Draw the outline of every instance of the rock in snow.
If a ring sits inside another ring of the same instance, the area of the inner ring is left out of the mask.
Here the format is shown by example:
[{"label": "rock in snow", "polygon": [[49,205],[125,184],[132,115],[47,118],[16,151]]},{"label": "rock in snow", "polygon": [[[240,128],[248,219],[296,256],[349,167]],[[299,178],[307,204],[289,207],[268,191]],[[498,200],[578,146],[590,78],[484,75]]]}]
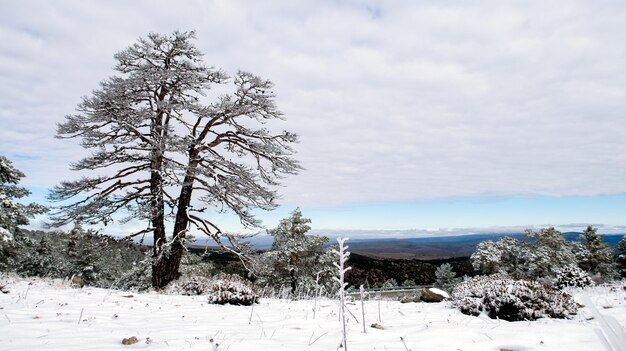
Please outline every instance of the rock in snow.
[{"label": "rock in snow", "polygon": [[138,338],[136,336],[132,336],[129,338],[125,338],[122,340],[122,344],[125,345],[132,345],[139,342]]},{"label": "rock in snow", "polygon": [[421,290],[421,300],[424,302],[440,302],[444,300],[449,298],[449,294],[446,292],[442,290],[435,288],[425,288]]}]

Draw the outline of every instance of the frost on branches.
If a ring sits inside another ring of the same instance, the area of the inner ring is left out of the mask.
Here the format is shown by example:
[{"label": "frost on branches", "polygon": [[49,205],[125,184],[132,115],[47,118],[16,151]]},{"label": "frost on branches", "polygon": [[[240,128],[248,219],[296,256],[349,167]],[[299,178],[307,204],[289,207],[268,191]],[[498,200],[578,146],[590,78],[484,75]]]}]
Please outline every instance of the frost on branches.
[{"label": "frost on branches", "polygon": [[16,186],[25,175],[13,166],[12,162],[0,154],[0,249],[11,244],[17,227],[21,225],[28,225],[29,219],[39,214],[45,213],[47,210],[44,206],[33,203],[24,205],[15,201],[31,194],[26,188]]},{"label": "frost on branches", "polygon": [[[292,144],[298,141],[297,135],[288,131],[273,131],[268,127],[285,118],[277,108],[272,82],[241,70],[232,77],[203,63],[203,54],[194,46],[195,32],[174,32],[168,35],[152,33],[115,55],[117,75],[102,82],[99,88],[81,101],[74,114],[67,115],[64,122],[58,125],[57,138],[79,138],[81,146],[91,151],[90,155],[72,164],[71,169],[87,175],[75,180],[62,182],[50,193],[49,200],[59,202],[51,216],[53,226],[61,226],[77,221],[90,225],[135,219],[144,221],[146,227],[130,235],[153,234],[152,284],[159,289],[181,276],[179,270],[188,232],[196,230],[210,237],[223,249],[237,255],[245,262],[244,247],[232,236],[225,234],[207,210],[211,208],[234,213],[245,227],[260,227],[260,221],[252,214],[253,209],[270,210],[276,208],[277,186],[285,175],[296,174],[301,168],[295,159]],[[221,94],[208,94],[213,89]]]},{"label": "frost on branches", "polygon": [[333,278],[339,283],[339,291],[338,291],[340,302],[340,317],[342,321],[343,341],[342,343],[344,350],[348,351],[347,342],[346,317],[345,312],[346,307],[345,302],[345,289],[347,285],[345,282],[345,273],[353,267],[346,266],[350,253],[347,248],[349,248],[345,243],[349,238],[336,238],[339,245],[337,250],[333,251],[338,257],[338,263],[333,263],[338,270],[338,276]]},{"label": "frost on branches", "polygon": [[452,292],[452,304],[465,314],[476,316],[484,312],[491,318],[497,318],[509,321],[534,320],[545,317],[556,318],[565,318],[576,313],[578,306],[569,294],[552,288],[546,287],[535,281],[523,280],[516,280],[501,274],[497,274],[489,276],[480,276],[465,281],[457,285]]}]

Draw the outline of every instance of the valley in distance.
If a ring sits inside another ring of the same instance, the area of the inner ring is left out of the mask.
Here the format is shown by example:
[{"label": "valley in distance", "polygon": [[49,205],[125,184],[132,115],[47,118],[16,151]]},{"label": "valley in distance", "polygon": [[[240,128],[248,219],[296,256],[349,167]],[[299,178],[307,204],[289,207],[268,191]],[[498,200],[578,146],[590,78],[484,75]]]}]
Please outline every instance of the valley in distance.
[{"label": "valley in distance", "polygon": [[[520,240],[524,239],[524,233],[495,233],[491,234],[467,234],[444,236],[436,236],[405,238],[352,238],[347,242],[350,247],[349,252],[378,259],[402,259],[437,260],[471,256],[479,242],[490,240],[495,241],[507,236]],[[254,249],[263,250],[269,249],[272,244],[272,237],[268,235],[257,235],[248,240]],[[613,248],[626,234],[606,234],[603,239]],[[195,250],[204,249],[211,240],[203,239],[197,239],[189,247]],[[569,241],[573,242],[583,233],[579,232],[564,232],[564,237]],[[330,238],[328,245],[334,245],[338,236],[333,234]]]}]

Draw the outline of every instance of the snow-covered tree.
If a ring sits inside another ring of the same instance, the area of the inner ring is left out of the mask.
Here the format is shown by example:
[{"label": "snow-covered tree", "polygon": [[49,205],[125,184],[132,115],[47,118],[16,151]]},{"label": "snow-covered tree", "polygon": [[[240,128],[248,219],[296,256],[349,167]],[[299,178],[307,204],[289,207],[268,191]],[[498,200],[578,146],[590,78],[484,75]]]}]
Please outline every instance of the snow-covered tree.
[{"label": "snow-covered tree", "polygon": [[624,236],[618,243],[616,247],[618,251],[618,253],[616,257],[616,263],[618,271],[618,272],[622,277],[626,277],[626,236]]},{"label": "snow-covered tree", "polygon": [[[292,145],[298,137],[289,131],[274,133],[262,125],[284,117],[277,108],[271,82],[247,72],[237,72],[231,79],[223,71],[204,65],[202,53],[194,46],[195,32],[176,32],[169,35],[151,34],[115,55],[117,75],[102,82],[100,87],[78,105],[77,112],[58,125],[57,134],[58,138],[79,138],[84,148],[91,150],[91,155],[71,164],[72,170],[89,172],[87,176],[73,181],[64,181],[54,188],[49,197],[61,203],[52,214],[52,225],[59,226],[79,220],[86,224],[107,224],[114,220],[115,214],[122,212],[123,220],[137,219],[146,221],[146,228],[132,235],[151,233],[154,240],[152,270],[152,282],[155,287],[163,287],[179,276],[179,267],[187,233],[193,229],[208,235],[225,249],[240,254],[236,238],[225,234],[206,210],[212,208],[233,211],[244,225],[253,227],[261,225],[250,211],[251,208],[274,209],[277,195],[274,189],[284,175],[297,173],[301,167],[293,157]],[[167,220],[173,221],[171,236],[166,233]],[[219,88],[213,101],[209,100],[211,88]],[[230,241],[230,245],[221,242],[226,236]],[[226,85],[231,85],[233,92],[220,94],[229,90]]]},{"label": "snow-covered tree", "polygon": [[504,272],[516,276],[522,275],[524,265],[523,264],[529,248],[527,244],[511,237],[505,237],[495,242],[489,240],[479,243],[476,250],[471,256],[471,261],[475,270],[484,274],[491,274],[499,272]]},{"label": "snow-covered tree", "polygon": [[290,217],[282,220],[277,227],[268,231],[274,240],[271,249],[260,257],[260,261],[255,265],[261,271],[257,273],[261,281],[276,286],[286,285],[290,287],[292,294],[303,287],[311,290],[315,285],[316,278],[319,277],[321,285],[327,285],[331,281],[334,258],[330,250],[323,250],[323,246],[328,242],[328,237],[305,234],[310,230],[311,219],[302,217],[302,211],[298,208],[291,213]]},{"label": "snow-covered tree", "polygon": [[16,201],[30,195],[30,191],[23,187],[17,185],[25,175],[13,166],[12,162],[0,154],[0,249],[8,245],[12,242],[17,227],[21,225],[27,225],[29,222],[29,218],[33,218],[36,215],[44,213],[47,211],[46,207],[35,203],[31,203],[26,205]]},{"label": "snow-covered tree", "polygon": [[490,240],[479,242],[475,251],[470,258],[473,268],[477,271],[484,274],[493,274],[500,271],[502,252],[497,244]]},{"label": "snow-covered tree", "polygon": [[437,268],[435,272],[436,280],[436,286],[448,291],[450,291],[454,286],[457,280],[455,276],[456,276],[455,272],[452,270],[452,266],[448,263],[444,263]]},{"label": "snow-covered tree", "polygon": [[574,245],[574,252],[580,268],[592,275],[599,274],[605,277],[611,277],[615,275],[616,271],[615,263],[613,259],[613,250],[608,243],[604,242],[604,235],[597,235],[597,229],[588,226],[584,232],[579,237],[577,241]]},{"label": "snow-covered tree", "polygon": [[524,241],[509,237],[505,237],[495,242],[491,241],[480,242],[476,250],[471,257],[472,264],[475,270],[484,274],[505,273],[517,278],[524,277],[538,278],[547,277],[553,278],[557,269],[561,269],[577,261],[571,246],[560,232],[553,228],[545,228],[538,231],[526,230]]},{"label": "snow-covered tree", "polygon": [[527,274],[532,277],[555,277],[557,271],[577,262],[570,243],[566,241],[562,233],[551,227],[552,228],[543,228],[538,231],[526,230],[526,237],[531,245],[528,255],[526,264]]}]

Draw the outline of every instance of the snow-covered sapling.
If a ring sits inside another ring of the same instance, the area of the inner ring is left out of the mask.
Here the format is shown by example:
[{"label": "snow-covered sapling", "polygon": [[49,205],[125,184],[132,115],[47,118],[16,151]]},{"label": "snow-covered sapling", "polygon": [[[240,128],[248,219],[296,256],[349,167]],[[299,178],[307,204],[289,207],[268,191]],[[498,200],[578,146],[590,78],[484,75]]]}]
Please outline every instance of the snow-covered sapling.
[{"label": "snow-covered sapling", "polygon": [[365,317],[364,302],[364,298],[366,294],[364,288],[364,287],[361,283],[360,288],[360,298],[361,302],[362,318],[363,330],[365,334],[366,332]]},{"label": "snow-covered sapling", "polygon": [[334,263],[335,267],[338,268],[338,277],[332,277],[339,282],[339,291],[338,291],[340,303],[340,317],[342,321],[343,329],[343,342],[344,350],[347,351],[346,323],[345,312],[345,288],[347,284],[345,281],[345,273],[353,267],[345,266],[350,254],[347,250],[349,247],[343,244],[349,239],[347,238],[336,238],[339,245],[338,250],[333,250],[338,256],[338,263]]},{"label": "snow-covered sapling", "polygon": [[313,314],[313,319],[315,319],[317,307],[317,301],[320,291],[319,285],[320,275],[323,271],[319,271],[318,273],[317,271],[315,283],[316,284],[315,289],[314,301]]}]

